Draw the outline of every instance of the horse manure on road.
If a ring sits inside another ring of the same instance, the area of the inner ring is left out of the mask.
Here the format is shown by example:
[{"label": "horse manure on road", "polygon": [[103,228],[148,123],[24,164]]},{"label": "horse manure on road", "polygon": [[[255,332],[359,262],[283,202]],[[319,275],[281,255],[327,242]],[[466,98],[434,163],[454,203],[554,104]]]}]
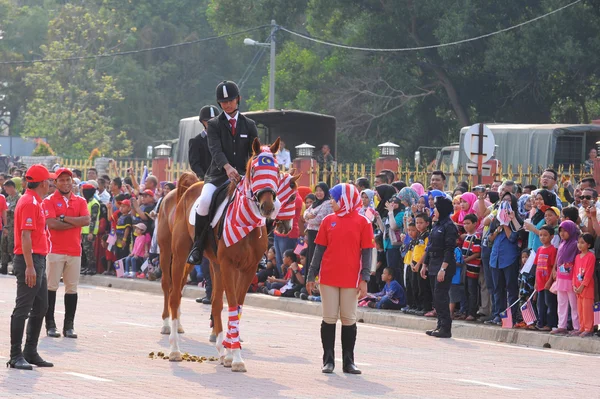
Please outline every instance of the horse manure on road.
[{"label": "horse manure on road", "polygon": [[[213,356],[209,357],[201,356],[190,355],[190,354],[186,352],[182,356],[183,361],[192,362],[202,363],[208,361],[213,362],[218,360],[218,358]],[[169,356],[162,352],[150,352],[148,355],[149,358],[154,360],[157,359],[169,360]]]}]

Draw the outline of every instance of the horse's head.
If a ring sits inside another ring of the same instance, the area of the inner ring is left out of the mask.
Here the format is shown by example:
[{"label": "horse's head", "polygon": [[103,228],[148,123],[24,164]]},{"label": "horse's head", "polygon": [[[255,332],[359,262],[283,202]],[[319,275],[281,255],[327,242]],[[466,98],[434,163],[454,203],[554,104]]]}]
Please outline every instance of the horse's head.
[{"label": "horse's head", "polygon": [[275,228],[278,233],[285,235],[292,229],[293,221],[295,214],[295,205],[297,193],[297,186],[296,181],[300,178],[301,174],[295,174],[295,170],[292,169],[289,173],[282,174],[279,181],[277,196],[281,203],[281,207],[275,221]]},{"label": "horse's head", "polygon": [[249,162],[247,170],[247,181],[251,194],[252,199],[254,200],[260,212],[262,217],[270,217],[275,209],[275,203],[277,196],[277,192],[279,181],[279,168],[274,155],[279,149],[280,140],[279,138],[270,146],[262,146],[258,138],[255,138],[252,146],[253,150],[253,155]]}]

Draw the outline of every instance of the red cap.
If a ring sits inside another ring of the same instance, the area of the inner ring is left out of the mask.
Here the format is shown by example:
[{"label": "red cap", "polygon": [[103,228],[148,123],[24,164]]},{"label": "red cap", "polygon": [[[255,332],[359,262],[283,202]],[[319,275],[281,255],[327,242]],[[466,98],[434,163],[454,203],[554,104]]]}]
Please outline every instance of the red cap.
[{"label": "red cap", "polygon": [[45,166],[40,164],[33,165],[26,171],[25,178],[27,182],[36,183],[53,178],[55,178],[55,174],[51,174]]},{"label": "red cap", "polygon": [[121,201],[121,205],[124,205],[131,206],[131,203],[129,199],[124,199],[126,200]]},{"label": "red cap", "polygon": [[154,197],[154,193],[149,189],[144,190],[141,194],[140,192],[140,195],[147,195],[153,197]]},{"label": "red cap", "polygon": [[73,177],[73,174],[71,170],[63,167],[64,168],[59,168],[55,171],[55,175],[57,179],[61,174],[65,173],[69,175],[71,177]]},{"label": "red cap", "polygon": [[89,184],[85,183],[87,184],[83,184],[81,188],[84,190],[89,189],[93,189],[93,190],[97,189],[91,184]]}]

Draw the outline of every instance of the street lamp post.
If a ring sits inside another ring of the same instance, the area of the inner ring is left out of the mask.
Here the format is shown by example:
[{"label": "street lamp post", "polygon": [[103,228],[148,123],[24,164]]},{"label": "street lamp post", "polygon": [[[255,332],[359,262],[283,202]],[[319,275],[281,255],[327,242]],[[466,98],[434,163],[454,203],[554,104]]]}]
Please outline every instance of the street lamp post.
[{"label": "street lamp post", "polygon": [[261,43],[249,38],[244,39],[244,45],[266,47],[270,47],[270,73],[269,90],[268,109],[275,109],[275,62],[276,46],[275,35],[277,28],[275,20],[271,20],[271,28],[270,43]]}]

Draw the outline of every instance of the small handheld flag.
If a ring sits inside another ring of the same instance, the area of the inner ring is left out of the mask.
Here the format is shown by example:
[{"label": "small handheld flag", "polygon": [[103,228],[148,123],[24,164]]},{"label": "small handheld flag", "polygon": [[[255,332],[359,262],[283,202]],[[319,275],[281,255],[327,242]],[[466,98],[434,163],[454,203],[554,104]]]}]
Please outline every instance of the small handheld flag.
[{"label": "small handheld flag", "polygon": [[523,321],[528,325],[530,325],[534,324],[537,320],[535,313],[531,304],[530,300],[529,300],[522,306],[521,307],[521,312],[523,317]]},{"label": "small handheld flag", "polygon": [[307,245],[303,236],[300,236],[297,241],[297,245],[294,250],[294,253],[298,255],[299,255],[301,251],[305,248],[307,248]]},{"label": "small handheld flag", "polygon": [[124,274],[124,264],[123,259],[118,259],[114,264],[114,268],[116,273],[116,277],[122,277]]},{"label": "small handheld flag", "polygon": [[512,328],[513,324],[512,313],[510,308],[508,308],[508,309],[501,313],[500,312],[500,317],[502,324],[502,328]]},{"label": "small handheld flag", "polygon": [[600,302],[596,302],[593,307],[594,319],[594,325],[600,325]]}]

